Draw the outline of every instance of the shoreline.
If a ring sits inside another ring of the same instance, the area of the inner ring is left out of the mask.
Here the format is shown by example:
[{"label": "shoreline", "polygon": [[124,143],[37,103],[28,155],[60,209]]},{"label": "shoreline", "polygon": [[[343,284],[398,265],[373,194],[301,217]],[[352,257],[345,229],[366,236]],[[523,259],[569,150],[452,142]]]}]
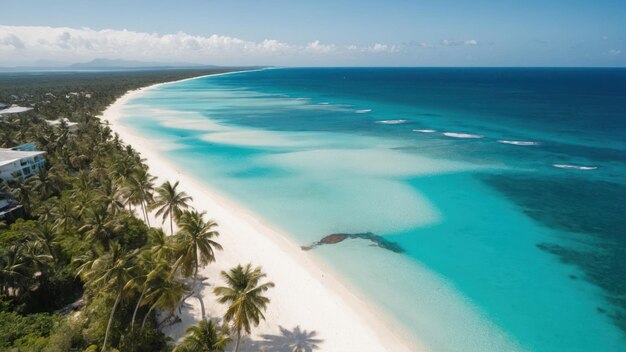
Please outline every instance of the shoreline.
[{"label": "shoreline", "polygon": [[[321,351],[425,351],[425,346],[411,336],[405,328],[379,309],[358,291],[350,288],[349,284],[312,253],[305,252],[287,235],[267,225],[253,213],[207,186],[194,177],[180,172],[175,166],[157,151],[150,140],[134,133],[119,122],[122,107],[131,99],[139,96],[147,91],[164,85],[211,76],[205,75],[169,82],[160,83],[127,92],[107,108],[100,117],[104,121],[108,121],[110,127],[127,144],[132,145],[145,159],[152,175],[157,176],[157,183],[180,180],[180,188],[194,198],[191,205],[200,211],[206,211],[208,216],[217,222],[220,235],[217,239],[226,250],[216,253],[217,261],[202,269],[199,275],[208,279],[201,291],[208,317],[220,317],[226,308],[217,302],[212,292],[212,286],[220,284],[219,271],[250,262],[254,265],[260,265],[276,285],[268,294],[271,300],[266,313],[266,320],[253,330],[252,336],[256,344],[261,335],[280,335],[280,326],[294,333],[307,331],[308,338],[322,340],[318,345]],[[186,302],[180,322],[163,330],[166,334],[176,340],[183,336],[185,327],[200,320],[199,300],[190,297]],[[259,350],[246,340],[242,340],[242,351]],[[241,72],[241,71],[214,74],[223,75]]]}]

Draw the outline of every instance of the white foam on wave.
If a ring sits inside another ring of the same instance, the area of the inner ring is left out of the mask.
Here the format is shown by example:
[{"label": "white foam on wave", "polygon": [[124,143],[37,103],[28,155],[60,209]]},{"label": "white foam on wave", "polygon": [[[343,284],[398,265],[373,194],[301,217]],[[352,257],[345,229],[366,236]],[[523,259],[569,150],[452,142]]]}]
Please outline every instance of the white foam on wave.
[{"label": "white foam on wave", "polygon": [[598,168],[599,167],[593,166],[583,166],[579,165],[563,164],[553,164],[553,167],[564,169],[570,169],[583,170],[587,171],[588,170],[594,170]]},{"label": "white foam on wave", "polygon": [[408,120],[401,119],[397,119],[395,120],[382,120],[376,121],[376,123],[381,124],[386,124],[390,125],[401,124],[408,122]]},{"label": "white foam on wave", "polygon": [[481,135],[480,135],[464,133],[448,132],[444,132],[443,135],[449,137],[454,138],[473,139],[479,139],[485,137]]},{"label": "white foam on wave", "polygon": [[295,98],[295,100],[309,100],[312,98],[301,97],[297,97],[299,98]]},{"label": "white foam on wave", "polygon": [[323,102],[319,103],[319,105],[329,105],[329,103],[327,102]]},{"label": "white foam on wave", "polygon": [[531,146],[540,144],[538,142],[530,141],[524,141],[504,140],[498,140],[497,142],[499,143],[506,144],[522,146]]},{"label": "white foam on wave", "polygon": [[358,114],[364,113],[368,113],[372,111],[372,109],[362,109],[360,110],[356,110],[355,113],[360,113]]},{"label": "white foam on wave", "polygon": [[413,132],[424,133],[434,133],[438,131],[431,129],[430,129],[413,129]]}]

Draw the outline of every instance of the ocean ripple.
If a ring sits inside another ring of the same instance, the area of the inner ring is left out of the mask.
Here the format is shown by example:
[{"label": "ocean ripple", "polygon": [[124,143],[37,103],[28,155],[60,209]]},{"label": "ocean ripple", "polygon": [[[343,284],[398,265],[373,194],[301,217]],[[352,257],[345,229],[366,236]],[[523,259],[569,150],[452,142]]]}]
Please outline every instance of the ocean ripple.
[{"label": "ocean ripple", "polygon": [[368,113],[372,111],[372,109],[362,109],[360,110],[356,110],[355,113],[359,113],[360,114],[364,113]]}]

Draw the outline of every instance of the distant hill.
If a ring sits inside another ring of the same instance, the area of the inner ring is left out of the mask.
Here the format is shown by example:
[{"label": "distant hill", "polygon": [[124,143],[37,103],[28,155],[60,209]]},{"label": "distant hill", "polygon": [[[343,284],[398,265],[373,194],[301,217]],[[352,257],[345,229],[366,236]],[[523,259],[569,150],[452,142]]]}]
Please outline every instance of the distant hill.
[{"label": "distant hill", "polygon": [[180,62],[173,63],[153,62],[148,62],[131,60],[115,59],[106,59],[98,58],[100,59],[95,59],[88,62],[80,63],[75,63],[68,66],[71,69],[121,69],[144,68],[165,68],[172,67],[170,68],[191,67],[217,67],[213,65],[204,65]]},{"label": "distant hill", "polygon": [[4,67],[0,67],[0,72],[38,71],[44,71],[51,70],[55,71],[108,70],[133,70],[156,69],[200,68],[214,68],[220,66],[212,65],[204,65],[191,63],[181,62],[166,63],[162,62],[148,62],[132,60],[116,59],[110,59],[99,58],[86,62],[69,64],[46,60],[40,60],[31,65],[26,66]]}]

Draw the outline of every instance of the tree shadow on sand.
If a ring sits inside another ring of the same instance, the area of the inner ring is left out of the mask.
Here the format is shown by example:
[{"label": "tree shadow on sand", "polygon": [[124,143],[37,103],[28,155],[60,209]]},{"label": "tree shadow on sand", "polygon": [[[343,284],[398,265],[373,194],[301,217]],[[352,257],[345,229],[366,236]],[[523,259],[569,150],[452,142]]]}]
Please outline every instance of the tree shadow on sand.
[{"label": "tree shadow on sand", "polygon": [[276,335],[266,334],[260,336],[265,340],[259,341],[247,340],[249,341],[242,342],[242,347],[245,346],[245,351],[286,352],[311,352],[318,349],[323,340],[316,338],[317,332],[315,331],[302,330],[298,325],[291,331],[279,325],[280,334]]}]

